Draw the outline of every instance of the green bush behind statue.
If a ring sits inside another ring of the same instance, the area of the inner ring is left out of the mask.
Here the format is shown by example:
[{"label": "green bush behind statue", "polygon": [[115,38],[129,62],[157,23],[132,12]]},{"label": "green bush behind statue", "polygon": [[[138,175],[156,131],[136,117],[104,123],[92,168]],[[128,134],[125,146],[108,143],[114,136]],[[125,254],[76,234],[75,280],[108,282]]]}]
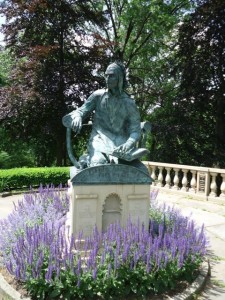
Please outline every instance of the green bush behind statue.
[{"label": "green bush behind statue", "polygon": [[0,192],[16,189],[20,189],[40,186],[41,185],[47,185],[52,184],[56,186],[61,184],[64,186],[66,185],[69,178],[69,167],[43,167],[41,168],[24,168],[4,169],[0,170]]}]

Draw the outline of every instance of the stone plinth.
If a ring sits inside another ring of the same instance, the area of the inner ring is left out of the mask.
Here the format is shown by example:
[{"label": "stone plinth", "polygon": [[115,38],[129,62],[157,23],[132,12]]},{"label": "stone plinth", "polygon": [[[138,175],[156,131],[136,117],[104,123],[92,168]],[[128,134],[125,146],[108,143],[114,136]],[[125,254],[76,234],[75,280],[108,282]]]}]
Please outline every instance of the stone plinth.
[{"label": "stone plinth", "polygon": [[[138,221],[143,224],[147,228],[149,224],[150,187],[151,179],[147,173],[131,166],[123,165],[105,165],[88,168],[71,177],[71,184],[70,188],[71,202],[70,212],[71,224],[71,233],[77,234],[82,231],[84,237],[90,235],[95,225],[96,225],[99,231],[105,231],[109,224],[119,221],[122,226],[124,226],[129,218],[130,218],[133,223]],[[71,174],[73,174],[73,170],[71,167]]]}]

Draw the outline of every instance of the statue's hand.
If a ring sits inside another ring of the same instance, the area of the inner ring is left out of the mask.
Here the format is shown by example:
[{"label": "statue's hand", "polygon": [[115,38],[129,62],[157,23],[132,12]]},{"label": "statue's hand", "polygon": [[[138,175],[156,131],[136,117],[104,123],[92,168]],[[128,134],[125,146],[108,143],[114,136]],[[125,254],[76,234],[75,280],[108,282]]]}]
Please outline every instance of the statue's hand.
[{"label": "statue's hand", "polygon": [[123,144],[117,147],[117,148],[114,150],[122,153],[126,153],[128,152],[134,147],[134,143],[130,141],[128,141]]},{"label": "statue's hand", "polygon": [[72,121],[71,124],[71,128],[77,133],[79,133],[82,127],[82,118],[80,116],[76,116]]}]

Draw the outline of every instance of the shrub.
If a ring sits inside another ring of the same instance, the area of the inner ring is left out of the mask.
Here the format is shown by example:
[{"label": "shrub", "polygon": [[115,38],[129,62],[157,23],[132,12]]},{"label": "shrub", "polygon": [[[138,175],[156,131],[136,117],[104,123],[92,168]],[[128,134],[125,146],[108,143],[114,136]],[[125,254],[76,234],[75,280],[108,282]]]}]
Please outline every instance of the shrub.
[{"label": "shrub", "polygon": [[53,167],[49,168],[18,168],[12,169],[0,170],[0,192],[6,190],[22,188],[27,188],[43,185],[47,185],[52,184],[56,186],[60,184],[65,185],[69,178],[69,167]]},{"label": "shrub", "polygon": [[30,148],[29,144],[24,141],[23,141],[14,135],[12,137],[12,131],[10,135],[10,132],[4,126],[3,122],[2,124],[1,122],[0,133],[0,169],[6,169],[22,167],[32,167],[36,166],[36,162],[35,155],[33,149],[34,142],[31,142],[32,146]]},{"label": "shrub", "polygon": [[[160,212],[163,217],[163,222],[159,223],[156,219],[150,221],[150,228],[146,230],[141,224],[132,224],[129,220],[124,229],[117,223],[110,225],[105,233],[99,233],[95,227],[91,236],[83,240],[82,235],[69,237],[65,230],[65,213],[68,209],[68,200],[61,193],[50,190],[43,190],[39,196],[31,194],[20,204],[9,218],[0,224],[0,249],[3,255],[5,264],[10,272],[15,275],[17,279],[24,281],[28,290],[35,299],[82,299],[119,299],[134,295],[143,297],[148,294],[157,294],[175,287],[177,281],[183,279],[191,281],[194,277],[194,273],[202,261],[206,250],[206,241],[203,228],[196,228],[192,220],[183,217],[173,209]],[[158,223],[157,232],[153,226],[154,221]],[[18,223],[16,231],[14,225]],[[50,191],[52,196],[48,197]]]},{"label": "shrub", "polygon": [[22,167],[30,167],[35,166],[34,158],[31,152],[27,150],[28,151],[24,151],[20,150],[21,151],[18,151],[14,154],[9,154],[9,153],[4,151],[0,151],[0,169],[8,169]]},{"label": "shrub", "polygon": [[3,168],[7,168],[10,158],[10,156],[7,152],[3,151],[0,151],[0,169]]}]

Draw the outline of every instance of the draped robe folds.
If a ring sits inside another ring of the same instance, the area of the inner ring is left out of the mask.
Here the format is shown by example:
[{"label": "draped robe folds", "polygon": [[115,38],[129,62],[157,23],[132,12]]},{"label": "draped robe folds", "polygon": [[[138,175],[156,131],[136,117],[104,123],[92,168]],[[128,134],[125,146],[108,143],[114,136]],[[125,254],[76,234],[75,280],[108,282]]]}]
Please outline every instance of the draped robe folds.
[{"label": "draped robe folds", "polygon": [[129,140],[133,141],[135,145],[141,137],[140,116],[138,110],[134,101],[125,93],[115,96],[110,93],[107,89],[102,89],[94,92],[80,108],[70,113],[70,115],[73,119],[78,116],[82,117],[82,122],[87,118],[90,113],[94,112],[92,131],[89,139],[88,148],[88,153],[90,162],[90,166],[105,163],[106,158],[102,153],[107,154],[111,152],[117,147]]}]

